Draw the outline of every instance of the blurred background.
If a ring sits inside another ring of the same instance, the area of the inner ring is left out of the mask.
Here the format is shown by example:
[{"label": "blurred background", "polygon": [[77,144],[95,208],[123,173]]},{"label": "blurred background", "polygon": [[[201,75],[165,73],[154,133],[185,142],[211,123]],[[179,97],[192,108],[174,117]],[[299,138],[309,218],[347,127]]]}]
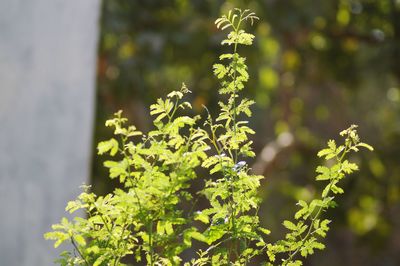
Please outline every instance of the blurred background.
[{"label": "blurred background", "polygon": [[[115,186],[107,177],[107,171],[102,165],[103,159],[95,154],[96,143],[110,137],[112,132],[104,127],[104,122],[120,109],[143,132],[151,127],[149,105],[172,90],[180,88],[183,81],[193,93],[190,97],[196,111],[200,112],[205,104],[213,114],[218,112],[218,83],[212,74],[212,67],[221,53],[230,49],[219,45],[224,35],[214,25],[215,19],[232,7],[254,10],[260,19],[250,31],[256,35],[255,46],[240,48],[239,53],[247,57],[250,79],[243,93],[257,102],[250,123],[257,133],[254,137],[254,146],[257,156],[252,162],[253,171],[266,175],[259,194],[264,200],[260,213],[262,224],[273,232],[270,239],[276,239],[284,235],[282,220],[292,217],[297,199],[310,199],[319,189],[314,182],[316,166],[321,162],[315,155],[330,138],[338,139],[338,133],[352,124],[358,124],[361,138],[375,147],[374,153],[363,152],[352,157],[362,170],[344,181],[345,194],[337,198],[338,207],[330,211],[327,217],[334,217],[326,242],[327,249],[307,259],[305,265],[400,265],[400,0],[329,0],[323,1],[301,0],[160,0],[130,1],[114,0],[88,6],[87,13],[97,9],[100,15],[98,29],[92,28],[82,32],[82,36],[90,33],[94,41],[89,50],[82,42],[81,53],[93,53],[93,64],[84,61],[65,71],[76,71],[77,67],[89,70],[88,79],[94,80],[94,74],[97,69],[96,89],[91,83],[83,83],[94,89],[83,103],[87,108],[83,129],[89,137],[93,130],[93,138],[84,138],[75,146],[81,146],[88,153],[79,173],[81,180],[69,181],[71,187],[78,187],[89,175],[95,192],[101,194],[111,192]],[[97,67],[95,63],[95,39],[98,38]],[[45,221],[44,231],[51,224],[59,220],[50,219]],[[74,143],[70,136],[59,140]],[[26,265],[4,263],[0,255],[0,265]],[[68,173],[70,168],[66,167],[63,171]],[[56,215],[61,218],[61,209]],[[76,189],[70,195],[76,195]]]},{"label": "blurred background", "polygon": [[[266,176],[260,194],[264,201],[261,213],[262,222],[274,232],[272,239],[283,234],[280,221],[291,216],[295,208],[295,199],[308,198],[318,191],[314,186],[315,168],[319,161],[315,155],[329,138],[338,139],[338,132],[353,123],[358,124],[361,138],[375,147],[375,152],[358,154],[354,158],[360,165],[361,171],[345,181],[345,194],[338,199],[340,206],[327,215],[335,218],[327,240],[327,249],[310,258],[305,265],[400,265],[400,1],[394,0],[336,0],[324,1],[302,0],[257,0],[249,1],[187,0],[149,1],[103,1],[98,57],[95,143],[110,136],[110,131],[103,126],[104,122],[115,111],[121,108],[134,124],[146,132],[151,124],[148,106],[171,90],[178,89],[183,81],[194,92],[191,96],[196,110],[201,112],[203,103],[214,113],[218,111],[217,81],[211,73],[211,69],[219,54],[230,49],[219,45],[223,35],[214,25],[215,18],[233,7],[248,8],[256,12],[260,19],[251,30],[256,36],[255,46],[241,48],[239,52],[246,56],[251,78],[243,94],[256,100],[254,115],[250,122],[257,133],[254,137],[255,147],[258,156],[253,163],[253,170]],[[102,158],[93,157],[92,181],[98,193],[104,193],[113,188],[106,181],[107,172],[102,166]]]}]

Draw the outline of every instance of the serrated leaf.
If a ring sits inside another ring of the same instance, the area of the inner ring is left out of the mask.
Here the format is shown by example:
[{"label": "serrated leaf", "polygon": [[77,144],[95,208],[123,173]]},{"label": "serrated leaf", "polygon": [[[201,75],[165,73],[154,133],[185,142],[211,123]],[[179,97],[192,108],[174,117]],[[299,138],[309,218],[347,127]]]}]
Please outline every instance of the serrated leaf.
[{"label": "serrated leaf", "polygon": [[313,242],[312,247],[317,249],[321,250],[325,249],[325,245],[323,243],[317,242]]},{"label": "serrated leaf", "polygon": [[331,191],[336,194],[343,194],[344,192],[345,191],[341,188],[335,185],[332,185],[331,187]]},{"label": "serrated leaf", "polygon": [[297,226],[293,223],[291,221],[285,220],[283,223],[284,226],[288,229],[292,231],[293,231],[297,230]]},{"label": "serrated leaf", "polygon": [[78,245],[82,246],[86,246],[86,242],[83,236],[78,234],[79,235],[74,235],[73,238],[76,242]]},{"label": "serrated leaf", "polygon": [[111,139],[107,141],[103,141],[99,143],[97,147],[98,151],[98,154],[101,155],[109,151],[111,156],[113,156],[117,153],[118,149],[118,141],[113,138],[111,138]]},{"label": "serrated leaf", "polygon": [[348,174],[352,173],[353,172],[358,170],[359,169],[357,164],[353,163],[351,163],[347,160],[345,160],[344,162],[343,160],[341,167],[342,165],[342,171]]},{"label": "serrated leaf", "polygon": [[320,150],[317,154],[318,157],[322,157],[328,154],[331,154],[332,153],[331,149],[322,149],[324,150]]},{"label": "serrated leaf", "polygon": [[301,209],[296,212],[295,215],[295,219],[297,220],[299,219],[309,212],[307,203],[305,201],[301,200],[299,200],[298,205],[301,206]]},{"label": "serrated leaf", "polygon": [[316,180],[320,181],[321,180],[329,180],[331,178],[330,173],[330,169],[327,167],[323,166],[319,166],[316,168],[316,172],[321,174],[316,177]]}]

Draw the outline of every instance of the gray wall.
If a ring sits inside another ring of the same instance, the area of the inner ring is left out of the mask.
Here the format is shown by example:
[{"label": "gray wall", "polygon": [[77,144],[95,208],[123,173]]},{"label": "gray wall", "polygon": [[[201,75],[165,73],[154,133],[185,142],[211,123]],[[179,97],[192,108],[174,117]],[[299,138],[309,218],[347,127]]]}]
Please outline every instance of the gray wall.
[{"label": "gray wall", "polygon": [[57,222],[65,214],[64,209],[67,201],[73,199],[79,192],[79,186],[84,182],[88,182],[89,167],[92,149],[91,144],[94,110],[94,97],[98,24],[100,8],[100,0],[0,0],[0,266],[39,266],[52,265],[58,251],[53,250],[53,242],[43,240],[43,233],[50,230],[50,225]]}]

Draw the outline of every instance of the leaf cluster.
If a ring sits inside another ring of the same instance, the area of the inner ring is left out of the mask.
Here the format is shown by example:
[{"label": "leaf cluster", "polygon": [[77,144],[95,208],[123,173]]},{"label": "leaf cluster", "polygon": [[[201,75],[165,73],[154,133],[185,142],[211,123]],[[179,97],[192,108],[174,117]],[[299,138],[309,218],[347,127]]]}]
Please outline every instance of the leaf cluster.
[{"label": "leaf cluster", "polygon": [[347,129],[342,131],[340,135],[345,138],[344,144],[338,146],[334,140],[329,140],[326,148],[319,151],[317,156],[325,159],[326,165],[319,166],[315,169],[317,174],[314,180],[326,183],[319,198],[312,199],[309,203],[303,200],[298,201],[299,210],[295,213],[293,221],[285,220],[283,223],[284,227],[289,230],[284,239],[272,244],[267,244],[267,253],[269,258],[272,262],[276,261],[276,255],[282,253],[286,254],[286,258],[282,258],[282,265],[302,265],[302,261],[295,259],[297,254],[304,258],[313,254],[315,249],[324,250],[325,246],[320,240],[325,237],[329,228],[330,220],[323,217],[328,209],[336,206],[335,195],[345,193],[339,182],[348,175],[358,170],[358,165],[354,163],[349,162],[347,158],[350,152],[358,152],[360,147],[362,147],[372,151],[374,149],[370,145],[361,142],[356,130],[357,126],[353,125]]}]

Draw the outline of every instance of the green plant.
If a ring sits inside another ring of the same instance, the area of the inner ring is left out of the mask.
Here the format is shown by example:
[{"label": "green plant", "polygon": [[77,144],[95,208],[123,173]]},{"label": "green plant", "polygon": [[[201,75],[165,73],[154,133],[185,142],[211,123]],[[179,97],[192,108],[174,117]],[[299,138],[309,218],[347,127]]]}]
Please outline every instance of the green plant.
[{"label": "green plant", "polygon": [[[248,136],[254,133],[244,118],[251,116],[250,106],[255,102],[238,96],[249,77],[245,60],[237,52],[239,45],[251,45],[255,36],[244,31],[243,24],[248,21],[252,22],[258,18],[248,10],[236,9],[216,20],[217,28],[232,30],[222,43],[233,47],[233,52],[221,55],[219,64],[214,64],[214,73],[221,82],[220,94],[225,100],[219,102],[221,111],[214,120],[210,113],[204,121],[198,116],[187,116],[182,113],[187,109],[191,109],[191,104],[182,100],[189,91],[183,83],[181,90],[172,92],[164,99],[158,99],[156,103],[150,106],[150,114],[154,116],[154,129],[145,135],[132,126],[128,126],[120,110],[105,126],[113,128],[115,138],[98,143],[98,154],[112,157],[103,164],[109,169],[109,177],[120,181],[122,187],[105,196],[96,196],[87,185],[77,199],[68,203],[66,210],[71,213],[83,209],[87,218],[76,217],[71,221],[65,218],[52,227],[54,231],[45,234],[45,238],[55,240],[55,247],[68,240],[75,250],[61,252],[60,265],[127,265],[130,261],[134,263],[145,260],[148,265],[245,265],[250,263],[254,257],[267,254],[268,264],[301,265],[300,256],[304,257],[325,246],[318,241],[325,236],[328,229],[329,220],[322,216],[323,212],[334,205],[332,194],[344,193],[337,183],[347,175],[358,169],[357,165],[348,161],[345,155],[362,147],[372,150],[370,146],[360,141],[354,125],[340,134],[345,138],[344,144],[337,146],[333,140],[328,141],[328,148],[319,152],[317,156],[322,157],[332,163],[317,168],[317,180],[328,181],[320,199],[313,199],[310,203],[299,201],[300,210],[295,214],[295,222],[284,221],[283,225],[290,231],[284,239],[273,244],[266,238],[270,232],[259,224],[258,210],[260,201],[256,194],[263,176],[253,175],[244,159],[255,156]],[[197,256],[189,261],[183,262],[180,254],[191,247],[193,239],[202,243],[204,247],[197,251]],[[201,177],[205,181],[204,188],[193,193],[192,180]],[[196,202],[199,197],[205,198],[209,203],[207,208],[198,211]],[[203,176],[201,168],[207,168],[210,175]],[[276,256],[282,256],[282,261],[278,261]]]}]

